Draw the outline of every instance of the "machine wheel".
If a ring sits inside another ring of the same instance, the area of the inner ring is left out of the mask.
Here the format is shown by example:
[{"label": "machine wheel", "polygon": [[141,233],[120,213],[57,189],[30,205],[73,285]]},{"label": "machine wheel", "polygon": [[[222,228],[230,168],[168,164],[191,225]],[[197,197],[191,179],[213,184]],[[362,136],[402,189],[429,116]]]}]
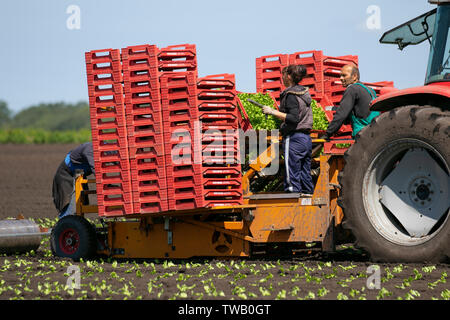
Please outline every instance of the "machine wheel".
[{"label": "machine wheel", "polygon": [[95,254],[96,248],[96,235],[94,227],[83,217],[74,215],[71,215],[61,218],[51,232],[51,249],[53,254],[60,257],[68,257],[78,261],[81,258],[86,259],[91,257]]},{"label": "machine wheel", "polygon": [[339,178],[343,190],[339,202],[344,211],[343,226],[352,231],[356,239],[356,246],[368,252],[373,261],[388,262],[437,262],[446,260],[450,255],[450,177],[450,116],[449,112],[432,106],[404,106],[382,114],[358,134],[355,143],[345,154],[345,167]]}]

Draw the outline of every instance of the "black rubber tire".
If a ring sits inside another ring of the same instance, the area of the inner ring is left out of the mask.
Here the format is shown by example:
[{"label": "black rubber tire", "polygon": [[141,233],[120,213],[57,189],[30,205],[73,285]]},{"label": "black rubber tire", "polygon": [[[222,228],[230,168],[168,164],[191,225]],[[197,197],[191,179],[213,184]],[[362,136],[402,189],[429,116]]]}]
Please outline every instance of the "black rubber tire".
[{"label": "black rubber tire", "polygon": [[[52,230],[50,240],[51,250],[54,256],[67,257],[77,261],[81,259],[88,259],[94,256],[96,252],[96,232],[93,225],[83,217],[75,215],[71,215],[61,218]],[[64,233],[70,230],[78,239],[77,244],[73,250],[67,250],[61,242],[60,240],[64,237]]]},{"label": "black rubber tire", "polygon": [[376,155],[389,146],[394,141],[399,139],[412,138],[431,145],[441,156],[446,163],[447,171],[450,166],[450,112],[431,106],[404,106],[382,114],[374,120],[356,136],[356,143],[346,152],[344,169],[339,176],[339,181],[342,187],[342,192],[338,202],[344,211],[343,227],[350,230],[356,238],[355,246],[365,251],[369,254],[372,261],[379,262],[438,262],[447,261],[450,254],[450,214],[447,214],[441,226],[429,240],[415,245],[403,245],[390,241],[381,235],[375,228],[367,215],[363,197],[363,186],[365,174]]}]

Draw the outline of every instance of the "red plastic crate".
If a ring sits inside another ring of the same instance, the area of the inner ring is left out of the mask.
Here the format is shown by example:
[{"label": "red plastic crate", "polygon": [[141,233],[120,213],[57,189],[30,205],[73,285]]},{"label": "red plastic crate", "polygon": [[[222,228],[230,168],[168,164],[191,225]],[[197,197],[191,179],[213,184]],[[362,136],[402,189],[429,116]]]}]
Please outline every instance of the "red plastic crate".
[{"label": "red plastic crate", "polygon": [[132,60],[135,59],[150,57],[157,57],[158,53],[158,49],[156,45],[142,44],[144,45],[128,46],[126,47],[121,49],[122,60],[128,59]]},{"label": "red plastic crate", "polygon": [[130,46],[122,49],[122,55],[124,79],[124,82],[131,82],[142,81],[152,79],[157,80],[159,75],[158,68],[158,61],[157,57],[158,49],[155,45],[142,45],[138,46]]},{"label": "red plastic crate", "polygon": [[[143,103],[128,103],[126,106],[126,110],[127,116],[147,116],[157,120],[154,121],[158,121],[163,117],[161,112],[162,108],[160,99],[152,99]],[[129,120],[136,121],[137,119],[127,117],[127,124]]]},{"label": "red plastic crate", "polygon": [[227,177],[232,178],[240,178],[242,174],[241,171],[240,165],[237,165],[233,166],[221,166],[219,167],[215,166],[208,167],[204,165],[202,169],[203,173],[203,177],[206,179],[211,178]]},{"label": "red plastic crate", "polygon": [[132,183],[133,195],[133,202],[138,202],[140,198],[144,192],[159,192],[160,196],[161,196],[160,201],[167,200],[162,195],[167,195],[162,191],[166,189],[166,185],[165,177],[162,178],[158,176],[154,177],[147,177],[140,179],[135,178]]},{"label": "red plastic crate", "polygon": [[242,189],[241,191],[235,190],[227,190],[223,189],[225,190],[205,190],[205,199],[209,200],[218,199],[222,199],[222,200],[227,198],[230,200],[238,200],[242,198]]},{"label": "red plastic crate", "polygon": [[209,75],[198,79],[197,82],[197,88],[202,89],[211,89],[213,88],[225,90],[233,90],[235,87],[235,75],[233,74],[219,74],[217,75]]},{"label": "red plastic crate", "polygon": [[119,83],[110,83],[112,84],[94,85],[89,85],[88,88],[89,97],[99,97],[115,95],[123,95],[123,88],[121,84]]},{"label": "red plastic crate", "polygon": [[196,76],[194,72],[164,72],[160,78],[161,83],[164,84],[164,88],[179,88],[196,87]]},{"label": "red plastic crate", "polygon": [[239,190],[241,187],[241,182],[239,179],[225,178],[212,178],[210,179],[204,179],[203,187],[207,190],[235,190],[233,189]]},{"label": "red plastic crate", "polygon": [[198,91],[198,98],[202,100],[215,99],[232,100],[235,98],[235,94],[233,91],[227,90],[211,90],[203,89]]},{"label": "red plastic crate", "polygon": [[224,165],[233,165],[240,164],[240,157],[238,156],[231,157],[215,156],[208,156],[204,155],[203,154],[202,159],[204,165],[217,165],[215,166]]},{"label": "red plastic crate", "polygon": [[146,134],[141,136],[137,135],[132,136],[134,137],[129,137],[129,155],[130,159],[136,158],[140,153],[151,154],[155,156],[164,156],[164,140],[162,135],[152,135]]},{"label": "red plastic crate", "polygon": [[355,64],[357,67],[359,61],[358,56],[354,55],[348,55],[344,56],[340,56],[336,57],[328,56],[324,56],[323,63],[325,68],[327,66],[332,66],[340,69],[344,66],[348,64]]},{"label": "red plastic crate", "polygon": [[168,201],[162,199],[167,199],[167,195],[166,190],[161,190],[157,192],[142,192],[138,194],[137,200],[133,202],[134,212],[140,214],[156,213],[165,211],[169,210]]},{"label": "red plastic crate", "polygon": [[229,130],[229,132],[217,131],[204,131],[202,134],[201,139],[202,145],[214,145],[239,144],[239,134],[237,130]]},{"label": "red plastic crate", "polygon": [[145,114],[143,115],[131,115],[127,120],[128,138],[129,142],[134,137],[157,136],[163,137],[162,122],[160,117],[157,118],[151,117]]},{"label": "red plastic crate", "polygon": [[257,74],[256,78],[257,80],[258,81],[262,83],[266,82],[267,80],[276,81],[282,82],[282,68],[277,68],[273,69],[267,69],[263,74],[262,72]]},{"label": "red plastic crate", "polygon": [[168,46],[159,50],[158,57],[159,60],[167,61],[167,60],[171,61],[175,59],[184,59],[190,61],[191,59],[191,61],[196,59],[196,46],[193,44],[181,44],[179,45],[174,45]]},{"label": "red plastic crate", "polygon": [[280,54],[276,55],[264,56],[256,59],[256,82],[257,92],[263,92],[264,88],[264,79],[270,79],[280,84],[280,89],[282,86],[284,90],[284,87],[282,81],[282,69],[288,65],[289,60],[289,56],[286,54]]},{"label": "red plastic crate", "polygon": [[323,60],[324,56],[323,57],[323,52],[319,50],[314,50],[310,51],[307,51],[297,52],[289,55],[289,64],[304,65],[310,65],[318,63],[321,64]]},{"label": "red plastic crate", "polygon": [[100,196],[97,196],[98,210],[98,215],[101,217],[118,217],[133,213],[133,207],[132,203],[126,203],[122,200],[117,200],[112,198],[110,199],[108,198],[104,199]]},{"label": "red plastic crate", "polygon": [[163,111],[163,116],[164,122],[163,120],[164,131],[169,134],[172,130],[186,128],[190,130],[194,130],[196,121],[199,121],[198,115],[198,111],[193,108],[186,109],[172,110],[167,110]]},{"label": "red plastic crate", "polygon": [[165,158],[166,164],[166,170],[167,182],[168,188],[175,183],[188,183],[183,180],[189,180],[195,185],[202,185],[202,169],[201,158],[199,163],[195,163],[192,158],[188,163],[178,163],[174,157],[169,157]]},{"label": "red plastic crate", "polygon": [[215,124],[222,125],[222,124],[235,126],[237,129],[238,121],[237,117],[234,113],[226,112],[219,113],[207,112],[198,112],[200,113],[199,118],[203,123],[204,124],[208,123],[209,124]]},{"label": "red plastic crate", "polygon": [[274,55],[269,55],[256,58],[256,67],[262,69],[271,68],[275,68],[288,65],[289,61],[289,55],[285,54],[276,54]]},{"label": "red plastic crate", "polygon": [[137,93],[142,92],[148,92],[153,94],[154,95],[155,90],[157,95],[159,91],[160,90],[159,85],[157,78],[149,78],[151,79],[135,81],[137,80],[131,81],[125,81],[124,89],[124,93],[127,94]]},{"label": "red plastic crate", "polygon": [[169,204],[169,210],[183,210],[194,209],[204,207],[204,200],[200,197],[194,197],[190,196],[187,192],[181,194],[176,192],[172,193],[168,192]]},{"label": "red plastic crate", "polygon": [[197,66],[196,62],[184,61],[160,61],[159,64],[159,70],[163,72],[176,72],[180,72],[193,71],[197,71]]},{"label": "red plastic crate", "polygon": [[120,59],[120,51],[117,49],[113,49],[109,48],[107,49],[92,50],[90,51],[85,53],[85,61],[90,64],[93,63],[107,61],[119,61]]},{"label": "red plastic crate", "polygon": [[237,101],[233,101],[225,100],[217,99],[219,100],[199,100],[198,103],[198,107],[199,111],[204,112],[228,112],[235,113],[237,110]]},{"label": "red plastic crate", "polygon": [[214,201],[210,200],[205,200],[204,202],[204,206],[208,208],[221,207],[238,206],[243,204],[242,201],[237,200],[218,200]]},{"label": "red plastic crate", "polygon": [[117,74],[121,72],[122,68],[120,61],[110,61],[106,62],[98,62],[90,64],[86,64],[86,71],[87,75],[91,76],[100,75],[108,75],[116,73]]}]

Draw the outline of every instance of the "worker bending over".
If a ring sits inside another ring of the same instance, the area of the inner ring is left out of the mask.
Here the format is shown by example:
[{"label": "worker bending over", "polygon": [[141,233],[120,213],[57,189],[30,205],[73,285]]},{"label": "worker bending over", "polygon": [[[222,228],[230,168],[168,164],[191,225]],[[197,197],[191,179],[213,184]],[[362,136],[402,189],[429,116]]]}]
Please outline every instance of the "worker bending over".
[{"label": "worker bending over", "polygon": [[64,216],[74,214],[75,212],[75,189],[74,189],[76,174],[82,170],[85,177],[89,176],[91,174],[95,173],[93,153],[93,147],[91,142],[82,144],[69,152],[59,166],[55,174],[53,181],[53,186],[52,191],[54,204],[59,214],[59,218],[63,218]]},{"label": "worker bending over", "polygon": [[336,133],[344,123],[351,123],[352,127],[352,136],[355,137],[357,133],[371,122],[380,112],[370,111],[370,105],[372,100],[376,98],[376,94],[372,89],[367,87],[360,82],[360,73],[358,68],[354,65],[349,64],[344,66],[341,70],[340,79],[343,85],[346,89],[331,123],[330,123],[326,132],[326,138],[328,139]]},{"label": "worker bending over", "polygon": [[263,113],[272,115],[283,121],[280,129],[283,139],[284,161],[285,159],[286,172],[284,183],[285,192],[294,192],[301,193],[301,196],[312,196],[314,190],[311,174],[311,160],[312,144],[310,133],[313,123],[313,118],[312,109],[310,105],[312,100],[310,95],[308,89],[298,84],[306,74],[306,67],[302,65],[289,65],[282,70],[282,77],[284,85],[287,88],[281,93],[280,98],[281,103],[278,111],[268,106],[264,106]]}]

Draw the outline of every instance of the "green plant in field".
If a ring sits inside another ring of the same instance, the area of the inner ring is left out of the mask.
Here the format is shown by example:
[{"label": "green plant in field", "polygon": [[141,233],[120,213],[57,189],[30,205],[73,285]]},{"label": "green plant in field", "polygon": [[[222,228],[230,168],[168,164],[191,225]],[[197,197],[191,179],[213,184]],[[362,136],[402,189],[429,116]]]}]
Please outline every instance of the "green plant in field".
[{"label": "green plant in field", "polygon": [[341,292],[340,291],[337,295],[337,300],[348,300],[348,297],[346,295]]},{"label": "green plant in field", "polygon": [[414,300],[416,296],[417,297],[420,297],[420,293],[418,291],[411,289],[410,288],[409,292],[406,293],[404,297],[405,300]]},{"label": "green plant in field", "polygon": [[445,300],[450,300],[450,290],[448,289],[444,289],[441,293],[441,297]]},{"label": "green plant in field", "polygon": [[401,263],[400,265],[394,267],[392,271],[394,272],[392,273],[400,273],[405,269],[405,265],[404,267]]},{"label": "green plant in field", "polygon": [[386,276],[381,278],[381,282],[386,282],[391,279],[395,277],[394,276],[393,274],[388,267],[386,269],[385,267]]},{"label": "green plant in field", "polygon": [[238,296],[241,300],[242,299],[246,300],[247,298],[246,292],[246,288],[242,286],[235,286],[232,290],[231,294],[234,295]]},{"label": "green plant in field", "polygon": [[281,289],[283,290],[279,291],[275,299],[277,300],[286,299],[286,295],[287,293],[285,289]]},{"label": "green plant in field", "polygon": [[440,279],[437,280],[433,282],[429,283],[428,282],[428,287],[432,289],[434,289],[439,283],[443,283],[444,285],[446,282],[447,274],[445,271],[441,273],[441,275]]},{"label": "green plant in field", "polygon": [[432,265],[433,266],[426,266],[422,267],[422,271],[426,273],[430,273],[435,270],[436,270],[436,266]]},{"label": "green plant in field", "polygon": [[329,293],[331,291],[329,290],[324,287],[323,287],[319,289],[318,288],[317,296],[319,297],[323,297]]},{"label": "green plant in field", "polygon": [[386,297],[392,296],[393,293],[383,287],[383,288],[380,289],[378,293],[376,298],[377,300],[384,299]]}]

